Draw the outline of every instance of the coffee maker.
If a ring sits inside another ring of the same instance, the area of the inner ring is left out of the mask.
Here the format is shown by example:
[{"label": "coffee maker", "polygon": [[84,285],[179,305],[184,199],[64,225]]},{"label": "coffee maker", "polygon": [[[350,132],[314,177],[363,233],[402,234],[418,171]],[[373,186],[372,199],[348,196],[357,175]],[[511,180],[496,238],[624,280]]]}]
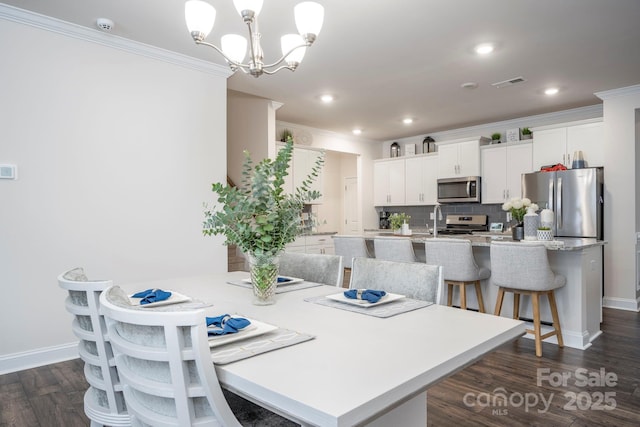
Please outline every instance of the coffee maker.
[{"label": "coffee maker", "polygon": [[389,220],[390,215],[388,212],[382,211],[381,210],[379,217],[379,228],[382,229],[389,229],[390,227],[390,218]]}]

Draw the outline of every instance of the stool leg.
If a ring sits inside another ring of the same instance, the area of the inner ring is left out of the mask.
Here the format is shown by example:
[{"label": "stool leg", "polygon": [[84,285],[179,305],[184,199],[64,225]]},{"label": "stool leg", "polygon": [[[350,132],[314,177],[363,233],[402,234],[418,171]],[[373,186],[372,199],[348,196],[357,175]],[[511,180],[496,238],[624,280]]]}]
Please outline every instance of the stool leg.
[{"label": "stool leg", "polygon": [[448,306],[452,306],[453,288],[453,284],[449,282],[448,284],[447,282],[448,287],[447,304]]},{"label": "stool leg", "polygon": [[540,321],[539,292],[531,292],[532,301],[534,322],[535,346],[536,356],[541,358],[542,354],[541,326]]},{"label": "stool leg", "polygon": [[459,282],[458,284],[460,291],[460,301],[461,309],[465,310],[467,309],[466,292],[466,287],[464,282]]},{"label": "stool leg", "polygon": [[501,309],[504,297],[504,289],[501,287],[499,287],[498,294],[495,307],[494,315],[499,316],[500,316]]},{"label": "stool leg", "polygon": [[562,348],[564,346],[560,323],[559,320],[556,303],[554,290],[552,290],[547,293],[553,321],[553,325],[557,336],[558,346]]},{"label": "stool leg", "polygon": [[485,310],[482,293],[481,286],[479,281],[475,281],[475,289],[479,307],[479,312],[483,313],[487,312]]},{"label": "stool leg", "polygon": [[520,298],[520,293],[514,292],[513,307],[513,319],[519,319]]}]

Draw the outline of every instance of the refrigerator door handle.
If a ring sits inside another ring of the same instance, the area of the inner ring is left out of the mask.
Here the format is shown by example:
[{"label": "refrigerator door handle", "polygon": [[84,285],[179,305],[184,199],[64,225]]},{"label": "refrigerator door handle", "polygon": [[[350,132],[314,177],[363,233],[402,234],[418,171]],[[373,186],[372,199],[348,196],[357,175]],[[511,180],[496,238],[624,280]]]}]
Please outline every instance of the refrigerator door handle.
[{"label": "refrigerator door handle", "polygon": [[557,207],[558,211],[557,215],[558,221],[558,229],[562,228],[563,226],[563,217],[562,206],[563,208],[562,199],[562,178],[558,178],[557,201]]},{"label": "refrigerator door handle", "polygon": [[552,209],[556,208],[553,206],[554,194],[553,195],[554,187],[554,183],[553,179],[549,179],[548,184],[548,199],[546,208],[548,209]]}]

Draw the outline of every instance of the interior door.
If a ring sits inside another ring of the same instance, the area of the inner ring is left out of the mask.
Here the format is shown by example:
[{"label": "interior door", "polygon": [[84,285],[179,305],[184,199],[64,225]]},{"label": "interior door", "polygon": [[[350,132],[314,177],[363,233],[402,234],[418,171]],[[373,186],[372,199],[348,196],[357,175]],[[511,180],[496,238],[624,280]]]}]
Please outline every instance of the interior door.
[{"label": "interior door", "polygon": [[358,198],[357,177],[345,177],[344,194],[344,212],[345,220],[344,224],[345,228],[344,232],[347,234],[357,234],[360,230],[360,226],[358,218],[358,206],[357,202]]}]

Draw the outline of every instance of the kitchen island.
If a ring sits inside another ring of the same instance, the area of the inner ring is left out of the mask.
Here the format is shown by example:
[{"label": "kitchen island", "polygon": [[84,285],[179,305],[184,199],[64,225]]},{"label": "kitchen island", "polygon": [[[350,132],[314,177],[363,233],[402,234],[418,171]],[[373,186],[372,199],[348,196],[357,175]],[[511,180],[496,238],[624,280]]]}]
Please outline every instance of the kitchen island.
[{"label": "kitchen island", "polygon": [[[594,239],[566,238],[557,238],[547,244],[549,262],[553,271],[566,277],[567,281],[566,285],[555,292],[562,332],[565,346],[584,350],[591,346],[591,342],[601,334],[600,325],[602,317],[603,269],[602,247],[607,242]],[[491,268],[490,247],[492,240],[507,241],[511,240],[509,233],[497,234],[484,233],[469,235],[437,235],[444,238],[463,238],[471,241],[476,262],[482,267]],[[498,291],[489,279],[481,282],[486,313],[493,313]],[[425,262],[424,241],[434,237],[426,232],[415,232],[410,236],[397,236],[412,240],[418,261]],[[540,309],[543,333],[551,330],[552,319],[547,299],[542,297]],[[533,317],[529,295],[521,297],[520,319],[530,322]],[[372,230],[364,233],[373,255],[373,238],[378,235],[391,236],[391,232]],[[514,307],[509,300],[513,296],[506,296],[502,309],[502,316],[512,317]],[[467,307],[474,309],[478,309],[476,294],[472,292],[467,294]],[[453,305],[459,305],[459,296],[456,291]],[[551,337],[544,342],[557,343],[556,337]],[[523,241],[522,244],[530,244]]]}]

